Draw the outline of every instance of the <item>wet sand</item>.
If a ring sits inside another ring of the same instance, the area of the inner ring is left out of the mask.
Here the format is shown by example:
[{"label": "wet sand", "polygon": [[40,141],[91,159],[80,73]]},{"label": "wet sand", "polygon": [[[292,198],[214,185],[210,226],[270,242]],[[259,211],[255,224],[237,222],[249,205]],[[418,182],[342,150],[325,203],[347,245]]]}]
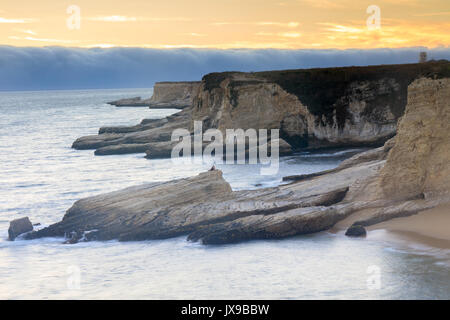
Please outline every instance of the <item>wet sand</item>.
[{"label": "wet sand", "polygon": [[423,244],[434,247],[446,249],[450,249],[450,203],[438,206],[438,207],[420,212],[416,215],[394,219],[370,226],[367,228],[370,237],[370,231],[379,230],[385,230],[387,237],[391,237],[402,240],[407,240]]}]

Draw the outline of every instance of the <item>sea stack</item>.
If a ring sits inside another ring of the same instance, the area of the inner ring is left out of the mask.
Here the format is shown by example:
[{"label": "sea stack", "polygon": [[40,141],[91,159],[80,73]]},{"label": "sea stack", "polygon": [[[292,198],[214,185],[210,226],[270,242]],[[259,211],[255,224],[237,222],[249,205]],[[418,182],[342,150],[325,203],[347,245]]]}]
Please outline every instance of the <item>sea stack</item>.
[{"label": "sea stack", "polygon": [[11,221],[10,224],[8,231],[9,239],[10,241],[14,241],[16,237],[27,232],[29,232],[33,230],[33,226],[28,217],[26,217],[17,219]]}]

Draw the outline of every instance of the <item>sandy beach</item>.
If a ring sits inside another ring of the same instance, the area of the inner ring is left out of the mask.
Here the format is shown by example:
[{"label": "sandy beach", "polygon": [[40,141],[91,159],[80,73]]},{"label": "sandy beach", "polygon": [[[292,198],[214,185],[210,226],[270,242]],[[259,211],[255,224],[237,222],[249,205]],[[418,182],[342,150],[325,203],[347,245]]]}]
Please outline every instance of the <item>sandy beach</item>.
[{"label": "sandy beach", "polygon": [[367,228],[370,235],[370,231],[379,230],[386,230],[388,235],[392,235],[396,238],[413,241],[440,248],[450,249],[450,203],[448,203],[429,210],[426,210],[414,215],[407,217],[397,218],[374,225]]}]

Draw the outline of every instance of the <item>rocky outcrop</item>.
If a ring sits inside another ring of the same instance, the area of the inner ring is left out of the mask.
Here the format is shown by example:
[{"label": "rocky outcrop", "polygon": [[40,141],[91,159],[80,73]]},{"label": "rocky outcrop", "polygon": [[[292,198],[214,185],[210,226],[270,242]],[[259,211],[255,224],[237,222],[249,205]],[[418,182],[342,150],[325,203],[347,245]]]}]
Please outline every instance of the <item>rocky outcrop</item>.
[{"label": "rocky outcrop", "polygon": [[155,87],[152,103],[163,105],[177,101],[183,101],[185,109],[180,113],[159,121],[144,120],[141,124],[129,127],[105,127],[100,129],[99,135],[78,138],[72,146],[77,149],[95,149],[108,147],[97,152],[97,155],[145,152],[145,145],[156,142],[164,142],[169,143],[171,130],[175,128],[183,128],[192,132],[195,120],[203,122],[203,130],[214,128],[220,129],[224,134],[226,129],[279,129],[281,138],[293,149],[353,146],[379,146],[395,135],[398,120],[404,112],[407,96],[407,86],[416,79],[425,75],[434,78],[450,77],[450,61],[439,61],[417,64],[395,65],[277,71],[250,73],[229,72],[207,74],[201,82],[185,83],[158,83]]},{"label": "rocky outcrop", "polygon": [[129,144],[137,145],[155,142],[170,141],[172,133],[176,128],[189,128],[191,121],[191,111],[187,109],[163,119],[144,119],[139,125],[131,127],[104,127],[99,130],[101,133],[97,135],[86,136],[79,138],[72,144],[72,148],[81,150],[90,149],[97,149],[109,146],[119,146],[117,149],[117,153],[121,154],[120,146],[127,148]]},{"label": "rocky outcrop", "polygon": [[321,176],[331,173],[340,171],[341,170],[367,162],[373,161],[377,161],[386,160],[389,151],[391,150],[395,143],[395,137],[389,140],[381,147],[370,150],[365,152],[359,153],[347,159],[342,161],[336,168],[314,173],[288,176],[283,177],[282,181],[298,181],[310,179],[314,177]]},{"label": "rocky outcrop", "polygon": [[24,218],[17,219],[10,222],[10,225],[8,231],[9,240],[11,241],[15,240],[16,237],[22,234],[29,232],[33,230],[33,226],[30,221],[28,217],[24,217]]},{"label": "rocky outcrop", "polygon": [[[138,125],[130,127],[123,126],[115,127],[101,127],[98,135],[87,136],[79,138],[73,143],[72,148],[81,150],[92,149],[96,149],[95,154],[100,155],[127,154],[132,153],[146,153],[148,159],[157,158],[170,158],[172,149],[178,142],[171,141],[171,137],[174,130],[184,128],[189,131],[192,136],[194,132],[192,122],[192,109],[189,108],[163,119],[145,119]],[[278,137],[279,149],[279,155],[286,155],[292,154],[293,150],[287,142]],[[248,153],[250,146],[247,142],[245,147]],[[270,137],[268,137],[268,145],[270,148],[271,142]],[[226,148],[223,144],[223,154],[225,155]],[[203,145],[203,149],[209,144],[205,142]],[[262,142],[259,147],[263,146]]]},{"label": "rocky outcrop", "polygon": [[[203,173],[195,177],[160,183],[148,184],[77,201],[60,222],[49,227],[29,234],[28,239],[47,236],[63,236],[74,231],[78,233],[93,230],[97,231],[89,233],[87,240],[99,240],[118,239],[123,241],[130,240],[159,239],[187,234],[191,234],[194,239],[204,239],[203,233],[214,226],[218,231],[229,223],[234,226],[243,219],[252,218],[253,223],[260,224],[264,219],[277,216],[282,212],[291,210],[311,221],[312,225],[304,230],[319,230],[323,222],[332,227],[333,223],[346,216],[345,211],[338,212],[331,206],[344,198],[348,190],[344,177],[337,178],[340,182],[333,186],[322,186],[318,184],[312,187],[302,186],[290,186],[248,191],[232,191],[228,183],[223,179],[220,171],[216,170]],[[278,237],[290,236],[293,231],[285,232],[278,230]],[[239,239],[236,235],[230,241],[245,240],[247,236],[242,234]],[[335,211],[337,215],[328,214]]]},{"label": "rocky outcrop", "polygon": [[148,107],[150,102],[150,99],[146,99],[144,100],[140,97],[134,97],[132,98],[127,98],[109,102],[107,103],[118,107]]},{"label": "rocky outcrop", "polygon": [[207,244],[231,243],[254,239],[273,239],[326,230],[338,223],[348,227],[353,225],[363,227],[394,218],[406,216],[450,202],[449,189],[448,161],[450,96],[450,80],[419,79],[410,86],[406,111],[400,122],[397,136],[382,147],[356,156],[342,163],[340,167],[321,175],[306,177],[280,187],[240,191],[233,191],[217,169],[190,178],[142,185],[77,201],[67,212],[62,221],[43,229],[26,235],[28,239],[49,236],[63,236],[75,232],[86,241],[116,239],[124,241],[133,240],[160,239],[183,235],[187,235],[189,239]]}]

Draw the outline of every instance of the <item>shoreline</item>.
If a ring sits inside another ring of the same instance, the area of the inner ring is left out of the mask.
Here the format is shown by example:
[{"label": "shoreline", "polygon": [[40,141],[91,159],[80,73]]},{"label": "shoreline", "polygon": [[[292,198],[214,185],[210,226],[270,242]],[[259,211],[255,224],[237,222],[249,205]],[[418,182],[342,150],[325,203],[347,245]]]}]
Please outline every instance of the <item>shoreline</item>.
[{"label": "shoreline", "polygon": [[[419,78],[409,85],[407,91],[408,104],[398,126],[397,135],[389,140],[381,147],[358,154],[342,162],[337,168],[316,174],[295,176],[295,181],[276,188],[265,188],[254,190],[233,191],[229,183],[223,178],[222,171],[213,168],[194,176],[157,183],[148,183],[77,200],[66,212],[62,220],[44,229],[27,234],[26,239],[54,236],[71,235],[69,242],[119,239],[123,241],[150,240],[186,235],[189,239],[207,245],[235,243],[259,239],[277,239],[328,230],[333,227],[350,229],[356,224],[361,232],[345,235],[360,236],[367,234],[363,228],[396,218],[410,216],[448,202],[448,188],[446,160],[447,123],[446,114],[449,79],[437,79]],[[103,155],[146,152],[148,159],[169,157],[173,150],[173,142],[168,140],[173,130],[183,125],[192,129],[195,136],[195,115],[203,104],[194,102],[189,109],[163,119],[152,119],[132,127],[101,127],[98,135],[78,138],[71,146],[76,149],[97,149],[94,154]],[[209,79],[207,74],[201,84],[202,91],[197,101],[210,101],[209,95],[218,90],[223,93],[226,81],[222,79]],[[424,223],[420,221],[394,231],[417,232],[428,237],[436,237],[436,228],[443,225],[439,220],[423,232]],[[211,118],[208,127],[239,127],[240,122],[230,124],[226,116],[221,123]],[[283,104],[272,96],[267,98],[266,110]],[[251,93],[264,95],[266,83],[259,79],[256,84],[263,92],[256,91]],[[246,96],[241,105],[245,112],[254,101]],[[439,231],[438,238],[450,239],[445,229]],[[214,109],[205,117],[231,110]],[[284,127],[284,120],[278,117],[273,125]],[[298,99],[290,106],[306,109]],[[232,96],[230,105],[236,111],[237,103]],[[293,153],[289,143],[285,143],[289,152],[279,154]],[[247,124],[255,119],[243,117]],[[421,126],[417,126],[417,118],[422,119]],[[235,76],[229,81],[242,81]],[[387,135],[383,130],[375,134]],[[272,122],[259,123],[260,127]],[[385,224],[383,229],[394,224]]]},{"label": "shoreline", "polygon": [[[394,218],[383,222],[372,225],[366,227],[367,231],[367,238],[371,240],[377,240],[391,242],[398,244],[406,244],[410,247],[414,247],[414,245],[424,245],[430,248],[442,249],[446,249],[450,250],[450,229],[447,227],[450,226],[450,202],[438,205],[438,206],[431,209],[424,210],[416,214],[405,217]],[[329,232],[335,234],[344,234],[348,225],[353,223],[356,217],[350,216],[336,224]]]},{"label": "shoreline", "polygon": [[384,230],[389,234],[388,238],[397,238],[418,243],[437,248],[444,249],[450,249],[450,230],[448,226],[450,226],[450,201],[449,203],[443,204],[434,208],[422,211],[418,214],[406,217],[397,218],[383,222],[367,227],[368,231]]}]

